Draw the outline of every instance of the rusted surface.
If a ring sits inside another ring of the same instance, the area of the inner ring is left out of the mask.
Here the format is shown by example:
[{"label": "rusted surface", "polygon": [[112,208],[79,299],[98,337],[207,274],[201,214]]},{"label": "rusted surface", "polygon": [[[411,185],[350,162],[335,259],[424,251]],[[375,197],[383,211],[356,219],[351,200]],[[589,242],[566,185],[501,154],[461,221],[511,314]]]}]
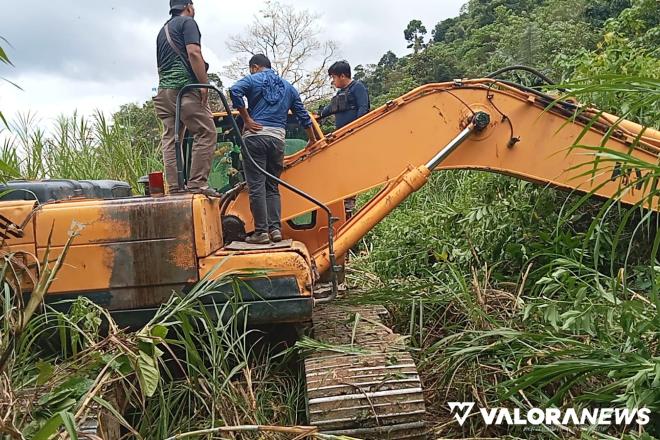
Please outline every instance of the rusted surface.
[{"label": "rusted surface", "polygon": [[35,215],[38,255],[43,256],[48,246],[48,234],[53,226],[53,237],[50,249],[51,258],[56,258],[62,250],[72,221],[83,225],[80,235],[74,239],[67,255],[66,261],[49,293],[59,295],[99,292],[98,299],[106,308],[114,309],[156,306],[169,298],[173,289],[198,280],[198,274],[193,223],[192,196],[159,198],[139,198],[77,202],[63,202],[45,206]]},{"label": "rusted surface", "polygon": [[[337,347],[344,347],[343,353],[331,350],[314,353],[305,360],[305,367],[309,423],[318,427],[326,433],[364,438],[390,439],[425,438],[426,432],[423,420],[425,407],[420,379],[413,360],[407,351],[402,337],[383,325],[380,318],[385,309],[377,306],[353,307],[333,303],[318,307],[314,311],[314,338]],[[346,353],[346,347],[362,350],[360,353]]]},{"label": "rusted surface", "polygon": [[110,245],[112,260],[110,288],[144,287],[133,292],[141,296],[131,298],[131,302],[138,304],[159,304],[164,299],[152,297],[156,286],[190,283],[197,281],[197,268],[194,244],[191,199],[178,197],[166,199],[167,203],[154,203],[147,199],[142,203],[134,203],[123,206],[114,206],[106,208],[103,217],[122,223],[127,223],[130,230],[129,241]]}]

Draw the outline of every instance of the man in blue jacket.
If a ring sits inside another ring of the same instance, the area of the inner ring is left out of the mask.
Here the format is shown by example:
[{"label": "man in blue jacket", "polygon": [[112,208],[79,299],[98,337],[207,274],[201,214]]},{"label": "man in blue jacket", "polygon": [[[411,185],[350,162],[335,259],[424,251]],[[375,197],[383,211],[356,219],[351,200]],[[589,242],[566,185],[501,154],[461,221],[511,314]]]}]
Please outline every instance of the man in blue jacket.
[{"label": "man in blue jacket", "polygon": [[[337,61],[328,68],[328,73],[331,79],[331,85],[338,89],[330,104],[324,108],[320,110],[320,117],[324,118],[335,114],[335,123],[336,129],[339,129],[364,115],[370,111],[370,102],[367,88],[361,81],[352,79],[351,68],[348,62],[344,61]],[[351,217],[355,208],[356,197],[351,197],[345,200],[345,208],[347,219]]]},{"label": "man in blue jacket", "polygon": [[[243,139],[249,154],[259,166],[270,174],[279,178],[284,168],[285,129],[289,110],[293,112],[307,133],[310,146],[315,140],[311,118],[305,109],[298,92],[292,85],[278,76],[271,68],[270,60],[264,54],[256,54],[249,61],[249,75],[240,80],[230,88],[230,96],[234,106],[239,112],[244,122]],[[266,244],[271,241],[278,242],[282,240],[281,227],[281,204],[278,183],[262,174],[248,157],[243,158],[245,176],[248,186],[250,206],[254,221],[255,232],[246,238],[246,242],[253,244]],[[248,108],[246,109],[244,98],[247,98]]]},{"label": "man in blue jacket", "polygon": [[341,128],[359,118],[369,112],[370,108],[370,102],[366,86],[361,81],[352,79],[351,68],[348,62],[344,61],[337,61],[328,68],[328,73],[331,79],[331,85],[338,89],[330,104],[321,110],[320,117],[324,118],[334,114],[336,130]]}]

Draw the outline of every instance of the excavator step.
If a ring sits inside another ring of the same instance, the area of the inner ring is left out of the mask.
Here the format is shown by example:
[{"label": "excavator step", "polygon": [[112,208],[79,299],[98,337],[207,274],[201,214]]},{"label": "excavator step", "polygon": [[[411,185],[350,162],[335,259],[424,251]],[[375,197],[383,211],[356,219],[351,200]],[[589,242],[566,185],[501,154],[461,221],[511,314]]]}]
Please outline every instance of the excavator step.
[{"label": "excavator step", "polygon": [[313,324],[314,338],[328,347],[307,357],[305,361],[308,418],[311,425],[317,426],[322,433],[368,439],[390,440],[399,439],[422,439],[427,437],[424,417],[426,413],[422,386],[415,364],[405,345],[405,340],[382,323],[381,316],[388,312],[381,306],[351,306],[332,303],[314,308]]},{"label": "excavator step", "polygon": [[265,244],[252,244],[240,241],[234,241],[225,247],[224,250],[239,251],[256,251],[254,250],[262,251],[291,248],[294,240],[289,239],[276,243],[272,242]]}]

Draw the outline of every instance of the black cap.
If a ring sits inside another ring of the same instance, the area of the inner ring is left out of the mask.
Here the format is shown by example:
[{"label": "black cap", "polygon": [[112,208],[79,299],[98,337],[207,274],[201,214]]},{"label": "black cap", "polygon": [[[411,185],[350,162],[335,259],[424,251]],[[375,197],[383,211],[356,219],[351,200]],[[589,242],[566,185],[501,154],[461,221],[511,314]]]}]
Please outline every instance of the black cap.
[{"label": "black cap", "polygon": [[189,4],[193,3],[192,0],[170,0],[170,12],[177,10],[182,10],[186,8]]}]

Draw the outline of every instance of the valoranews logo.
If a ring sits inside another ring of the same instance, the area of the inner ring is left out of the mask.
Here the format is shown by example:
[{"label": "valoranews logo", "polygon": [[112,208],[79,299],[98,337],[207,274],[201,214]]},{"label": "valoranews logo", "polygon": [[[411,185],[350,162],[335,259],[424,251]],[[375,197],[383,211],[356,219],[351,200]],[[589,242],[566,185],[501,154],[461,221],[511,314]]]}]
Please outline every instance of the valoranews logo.
[{"label": "valoranews logo", "polygon": [[526,412],[520,409],[496,408],[489,409],[483,408],[474,411],[475,402],[451,402],[447,404],[458,423],[462,426],[471,415],[479,415],[487,425],[510,425],[517,426],[536,425],[563,426],[626,425],[636,424],[640,427],[649,423],[651,411],[646,408],[638,409],[604,408],[576,410],[572,408],[563,410],[556,408],[549,408],[545,409],[533,408]]}]

